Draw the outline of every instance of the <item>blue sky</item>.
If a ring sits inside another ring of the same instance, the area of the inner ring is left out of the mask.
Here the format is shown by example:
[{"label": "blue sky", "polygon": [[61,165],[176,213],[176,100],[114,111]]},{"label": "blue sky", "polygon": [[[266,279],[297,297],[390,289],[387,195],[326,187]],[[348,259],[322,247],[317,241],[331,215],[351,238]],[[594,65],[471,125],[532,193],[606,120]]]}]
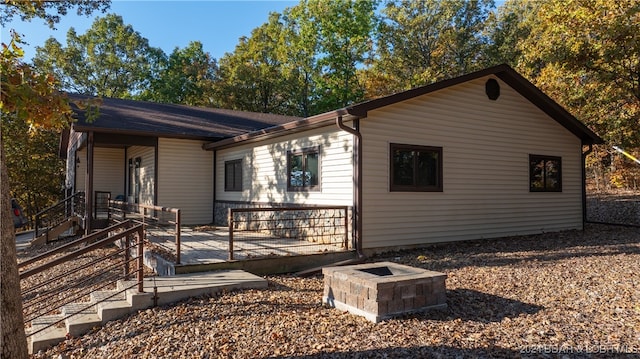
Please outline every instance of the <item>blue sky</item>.
[{"label": "blue sky", "polygon": [[[125,23],[132,25],[133,29],[149,40],[151,46],[160,48],[168,55],[177,47],[183,48],[191,41],[199,41],[203,43],[204,49],[217,59],[223,56],[225,52],[232,52],[241,36],[249,36],[252,30],[267,21],[269,12],[282,12],[285,8],[295,6],[299,1],[271,1],[267,0],[257,1],[220,1],[210,0],[206,1],[118,0],[112,0],[111,6],[107,13],[115,13],[122,16]],[[21,34],[29,45],[24,47],[25,53],[25,61],[30,62],[34,55],[36,46],[42,46],[49,37],[54,37],[64,45],[68,29],[73,26],[78,34],[84,34],[96,17],[106,15],[97,11],[89,17],[76,15],[74,11],[70,11],[52,31],[41,19],[35,19],[30,22],[23,22],[17,19],[2,29],[1,36],[2,42],[9,42],[9,29],[14,29]]]}]

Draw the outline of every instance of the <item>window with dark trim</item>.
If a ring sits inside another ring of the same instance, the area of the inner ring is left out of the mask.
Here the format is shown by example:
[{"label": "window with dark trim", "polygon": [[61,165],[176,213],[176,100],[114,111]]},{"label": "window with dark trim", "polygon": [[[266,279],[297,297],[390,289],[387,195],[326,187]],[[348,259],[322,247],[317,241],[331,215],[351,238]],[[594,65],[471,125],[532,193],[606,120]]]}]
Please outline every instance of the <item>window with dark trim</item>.
[{"label": "window with dark trim", "polygon": [[299,190],[303,189],[310,190],[320,190],[320,150],[317,148],[309,148],[298,151],[289,151],[287,154],[287,186],[288,190]]},{"label": "window with dark trim", "polygon": [[391,143],[390,148],[390,191],[421,192],[443,192],[443,179],[442,148],[438,147],[398,144]]},{"label": "window with dark trim", "polygon": [[562,192],[561,164],[561,158],[552,156],[533,155],[529,155],[530,188],[530,192]]},{"label": "window with dark trim", "polygon": [[225,191],[242,191],[242,159],[237,159],[239,160],[225,161]]}]

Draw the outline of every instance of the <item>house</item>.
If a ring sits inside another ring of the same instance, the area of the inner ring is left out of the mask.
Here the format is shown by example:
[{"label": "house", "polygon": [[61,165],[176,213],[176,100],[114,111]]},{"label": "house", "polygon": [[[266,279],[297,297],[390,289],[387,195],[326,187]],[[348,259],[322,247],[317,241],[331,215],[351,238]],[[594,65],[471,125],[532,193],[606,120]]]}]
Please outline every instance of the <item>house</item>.
[{"label": "house", "polygon": [[603,140],[510,67],[501,65],[466,75],[302,119],[279,116],[105,99],[99,120],[93,123],[79,121],[63,139],[61,151],[67,154],[67,187],[95,194],[87,197],[88,203],[99,190],[131,201],[184,209],[184,223],[225,223],[227,208],[315,205],[351,206],[353,239],[359,252],[370,252],[386,248],[411,247],[431,243],[519,235],[582,228],[585,214],[584,162],[593,145]]},{"label": "house", "polygon": [[[178,208],[182,209],[182,223],[187,224],[211,223],[213,219],[213,173],[214,153],[201,150],[203,144],[272,126],[298,120],[295,117],[147,102],[105,98],[99,106],[99,114],[95,121],[87,121],[87,109],[74,108],[79,118],[61,136],[60,155],[67,160],[65,185],[70,193],[85,192],[93,195],[86,195],[86,210],[95,220],[99,215],[99,204],[102,200],[101,195],[113,199],[121,199],[134,203]],[[84,101],[86,97],[78,95],[69,95],[71,101]]]},{"label": "house", "polygon": [[[248,206],[269,206],[277,204],[351,205],[354,212],[353,224],[356,244],[361,251],[417,246],[429,243],[520,235],[582,228],[585,217],[585,185],[584,162],[593,144],[602,143],[602,139],[506,64],[462,76],[365,102],[290,123],[209,143],[204,148],[215,153],[216,163],[215,193],[216,221],[225,221],[224,208]],[[241,182],[229,186],[228,178],[240,178]]]}]

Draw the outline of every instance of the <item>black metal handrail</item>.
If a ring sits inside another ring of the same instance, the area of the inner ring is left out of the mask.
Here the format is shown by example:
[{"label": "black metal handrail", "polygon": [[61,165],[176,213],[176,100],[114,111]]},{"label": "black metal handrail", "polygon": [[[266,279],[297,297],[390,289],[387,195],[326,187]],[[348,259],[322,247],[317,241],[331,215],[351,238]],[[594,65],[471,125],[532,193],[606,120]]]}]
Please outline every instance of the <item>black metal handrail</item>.
[{"label": "black metal handrail", "polygon": [[70,196],[69,196],[35,215],[35,238],[37,238],[56,226],[62,223],[70,217],[76,215],[80,217],[85,217],[85,192],[77,192]]},{"label": "black metal handrail", "polygon": [[[24,269],[20,272],[21,288],[25,324],[37,318],[47,315],[57,313],[62,306],[81,300],[93,292],[111,287],[120,280],[128,281],[134,273],[137,279],[129,286],[114,293],[114,295],[137,286],[137,292],[143,292],[143,252],[144,226],[130,221],[125,221],[72,242],[19,264],[19,268]],[[81,311],[64,315],[57,320],[28,333],[32,335],[65,320]],[[86,303],[86,310],[97,303]],[[103,249],[106,253],[95,252]]]}]

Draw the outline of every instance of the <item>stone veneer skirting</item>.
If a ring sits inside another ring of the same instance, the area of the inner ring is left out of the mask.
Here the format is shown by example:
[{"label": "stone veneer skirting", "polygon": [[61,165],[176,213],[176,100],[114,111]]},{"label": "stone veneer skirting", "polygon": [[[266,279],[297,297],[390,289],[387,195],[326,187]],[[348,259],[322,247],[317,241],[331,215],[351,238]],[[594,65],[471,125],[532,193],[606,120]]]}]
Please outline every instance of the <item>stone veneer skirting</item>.
[{"label": "stone veneer skirting", "polygon": [[[234,229],[268,233],[273,236],[284,238],[303,238],[310,242],[314,242],[326,244],[333,243],[340,243],[344,241],[344,210],[340,209],[313,208],[304,210],[280,212],[276,211],[270,211],[247,213],[239,213],[234,220],[238,224],[234,225]],[[228,210],[242,208],[288,208],[303,207],[302,205],[294,204],[251,203],[216,201],[214,208],[215,220],[214,224],[218,226],[228,226]],[[348,227],[347,231],[349,242],[352,238],[352,207],[348,207]]]}]

